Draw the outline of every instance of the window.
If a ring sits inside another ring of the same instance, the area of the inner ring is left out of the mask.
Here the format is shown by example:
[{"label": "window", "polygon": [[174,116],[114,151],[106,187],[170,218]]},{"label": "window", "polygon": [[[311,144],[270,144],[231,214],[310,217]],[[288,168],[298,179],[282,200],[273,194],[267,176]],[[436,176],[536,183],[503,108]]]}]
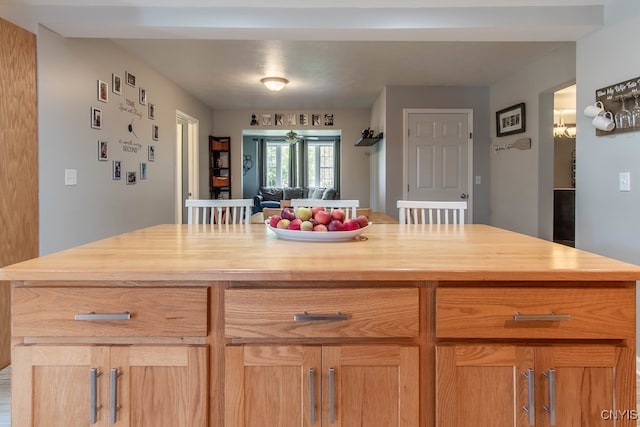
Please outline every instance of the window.
[{"label": "window", "polygon": [[324,187],[339,188],[339,140],[333,138],[322,140],[302,140],[295,144],[290,144],[284,141],[276,140],[267,140],[264,146],[264,186],[285,187],[289,186]]}]

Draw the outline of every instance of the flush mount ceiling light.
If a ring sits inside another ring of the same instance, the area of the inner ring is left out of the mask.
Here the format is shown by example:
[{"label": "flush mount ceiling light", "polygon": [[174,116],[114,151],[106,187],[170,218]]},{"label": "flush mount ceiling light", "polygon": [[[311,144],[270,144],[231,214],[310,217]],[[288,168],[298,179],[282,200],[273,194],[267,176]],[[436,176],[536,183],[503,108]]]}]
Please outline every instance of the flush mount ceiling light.
[{"label": "flush mount ceiling light", "polygon": [[268,90],[276,92],[281,90],[290,82],[286,79],[281,77],[265,77],[260,80]]}]

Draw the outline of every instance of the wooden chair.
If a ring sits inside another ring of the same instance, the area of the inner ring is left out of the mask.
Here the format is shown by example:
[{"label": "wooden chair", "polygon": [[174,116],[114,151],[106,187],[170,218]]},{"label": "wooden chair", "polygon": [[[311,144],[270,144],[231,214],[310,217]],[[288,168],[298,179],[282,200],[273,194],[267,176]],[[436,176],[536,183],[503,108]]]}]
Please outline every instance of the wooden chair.
[{"label": "wooden chair", "polygon": [[461,201],[450,202],[444,201],[416,201],[400,200],[396,202],[399,210],[399,224],[464,224],[464,217],[467,206],[467,201]]},{"label": "wooden chair", "polygon": [[291,199],[291,207],[295,208],[298,207],[321,207],[330,208],[331,210],[340,208],[345,210],[346,216],[348,218],[355,218],[357,215],[357,209],[359,206],[359,200],[334,200],[312,199]]},{"label": "wooden chair", "polygon": [[188,210],[188,224],[242,224],[240,223],[250,224],[251,220],[251,212],[253,204],[253,199],[186,199],[185,204]]}]

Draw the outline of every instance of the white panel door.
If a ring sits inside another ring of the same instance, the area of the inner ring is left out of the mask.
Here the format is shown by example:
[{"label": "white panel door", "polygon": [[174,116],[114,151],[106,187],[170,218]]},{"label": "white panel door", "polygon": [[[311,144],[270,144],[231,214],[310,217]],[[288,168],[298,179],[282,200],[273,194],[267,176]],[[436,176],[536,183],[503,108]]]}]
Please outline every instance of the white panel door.
[{"label": "white panel door", "polygon": [[[470,112],[410,112],[407,116],[408,138],[406,154],[407,176],[407,200],[459,201],[466,200],[470,203],[470,150],[472,131],[470,127]],[[471,207],[469,203],[467,213]]]}]

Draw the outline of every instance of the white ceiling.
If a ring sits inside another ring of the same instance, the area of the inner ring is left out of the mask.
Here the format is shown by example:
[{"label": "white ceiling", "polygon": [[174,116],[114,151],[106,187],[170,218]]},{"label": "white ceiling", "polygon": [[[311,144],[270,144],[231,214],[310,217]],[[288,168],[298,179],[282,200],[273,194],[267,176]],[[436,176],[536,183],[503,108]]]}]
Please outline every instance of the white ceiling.
[{"label": "white ceiling", "polygon": [[[603,25],[605,0],[332,0],[305,3],[293,0],[173,0],[14,0],[7,4],[0,4],[0,16],[35,32],[41,24],[65,37],[110,38],[211,107],[217,109],[241,108],[260,109],[369,108],[385,86],[404,85],[490,85],[537,58],[563,46],[572,45],[577,39]],[[258,81],[268,75],[284,76],[292,82],[281,93],[270,93]]]}]

